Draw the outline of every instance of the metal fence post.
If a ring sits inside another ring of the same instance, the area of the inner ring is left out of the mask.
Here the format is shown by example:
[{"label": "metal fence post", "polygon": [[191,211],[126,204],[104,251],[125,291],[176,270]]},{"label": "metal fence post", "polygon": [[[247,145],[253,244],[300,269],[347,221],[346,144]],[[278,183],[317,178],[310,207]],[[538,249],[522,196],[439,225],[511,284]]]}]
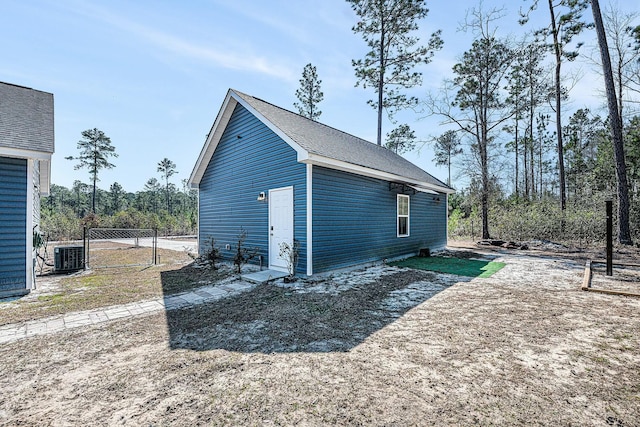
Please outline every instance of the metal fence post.
[{"label": "metal fence post", "polygon": [[612,276],[612,250],[613,230],[612,232],[613,225],[612,204],[612,200],[606,200],[606,276]]},{"label": "metal fence post", "polygon": [[83,228],[83,232],[84,236],[83,237],[86,241],[86,252],[84,256],[84,270],[86,270],[91,267],[90,266],[89,252],[90,250],[90,228],[85,227]]},{"label": "metal fence post", "polygon": [[153,246],[153,264],[156,265],[157,265],[157,247],[158,231],[156,227],[154,230],[154,238],[152,248]]}]

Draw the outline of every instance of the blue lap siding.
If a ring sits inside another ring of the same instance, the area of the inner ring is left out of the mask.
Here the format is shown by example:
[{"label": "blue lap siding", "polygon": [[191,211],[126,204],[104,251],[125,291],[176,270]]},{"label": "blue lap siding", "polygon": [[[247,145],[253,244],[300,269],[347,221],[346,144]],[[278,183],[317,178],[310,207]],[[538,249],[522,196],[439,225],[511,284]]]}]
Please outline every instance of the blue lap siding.
[{"label": "blue lap siding", "polygon": [[[244,245],[248,248],[256,247],[264,258],[264,266],[269,264],[268,203],[256,201],[261,191],[267,194],[270,189],[293,186],[294,190],[294,239],[300,243],[298,273],[305,274],[306,268],[306,165],[297,162],[297,152],[247,110],[238,103],[199,184],[199,230],[200,254],[209,249],[210,238],[214,238],[225,259],[232,260],[240,228],[246,229],[248,236]],[[231,245],[231,250],[224,249],[227,244]]]},{"label": "blue lap siding", "polygon": [[437,195],[419,192],[415,194],[404,192],[410,195],[410,237],[398,237],[396,228],[397,214],[396,202],[398,191],[389,189],[389,182],[321,167],[313,166],[313,202],[313,269],[315,273],[366,262],[416,253],[422,248],[440,249],[446,247],[446,194]]},{"label": "blue lap siding", "polygon": [[0,157],[0,294],[15,290],[26,289],[26,271],[27,265],[26,256],[27,244],[25,234],[27,219],[27,160]]}]

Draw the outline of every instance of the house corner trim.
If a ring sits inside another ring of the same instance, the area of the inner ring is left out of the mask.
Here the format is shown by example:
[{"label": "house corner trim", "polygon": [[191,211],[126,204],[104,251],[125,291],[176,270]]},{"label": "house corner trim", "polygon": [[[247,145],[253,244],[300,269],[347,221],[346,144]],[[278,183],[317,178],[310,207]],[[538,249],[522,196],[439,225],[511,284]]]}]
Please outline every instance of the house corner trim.
[{"label": "house corner trim", "polygon": [[306,195],[307,193],[306,202],[306,230],[307,234],[306,238],[307,242],[307,276],[311,276],[313,273],[313,211],[312,195],[313,185],[313,164],[306,164]]},{"label": "house corner trim", "polygon": [[26,195],[27,199],[26,226],[26,289],[30,290],[34,288],[35,281],[34,272],[34,257],[33,238],[34,202],[34,159],[27,159],[27,175],[26,183],[27,187]]}]

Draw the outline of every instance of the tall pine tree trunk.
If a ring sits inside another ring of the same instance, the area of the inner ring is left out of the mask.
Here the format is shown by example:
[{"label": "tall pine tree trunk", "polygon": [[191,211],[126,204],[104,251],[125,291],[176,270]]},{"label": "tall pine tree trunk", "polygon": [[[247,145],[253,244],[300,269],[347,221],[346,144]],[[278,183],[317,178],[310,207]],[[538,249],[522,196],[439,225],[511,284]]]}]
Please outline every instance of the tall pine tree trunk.
[{"label": "tall pine tree trunk", "polygon": [[482,233],[482,239],[490,239],[489,220],[488,221],[489,216],[488,212],[489,206],[489,188],[490,190],[488,163],[488,141],[487,118],[486,111],[483,111],[483,121],[481,124],[481,134],[479,147],[481,164],[481,178],[482,184],[481,199]]},{"label": "tall pine tree trunk", "polygon": [[528,173],[529,167],[528,152],[528,146],[531,142],[526,137],[524,141],[523,152],[523,167],[524,171],[523,175],[524,179],[523,181],[524,189],[524,195],[525,199],[529,200],[529,184]]},{"label": "tall pine tree trunk", "polygon": [[487,164],[486,157],[486,147],[483,147],[484,155],[482,170],[482,190],[481,199],[482,233],[482,239],[490,239],[489,223],[488,219],[489,197],[489,180]]},{"label": "tall pine tree trunk", "polygon": [[92,213],[96,214],[95,213],[96,193],[96,180],[97,178],[95,172],[93,175],[93,181],[92,200]]},{"label": "tall pine tree trunk", "polygon": [[[518,141],[519,135],[519,120],[516,116],[515,123],[515,139],[514,143],[515,159],[515,191],[516,197],[520,197],[519,186],[519,139]],[[519,115],[519,106],[516,110]]]},{"label": "tall pine tree trunk", "polygon": [[[561,69],[562,57],[558,31],[554,9],[552,0],[548,1],[551,18],[551,25],[553,36],[553,44],[556,63],[555,70],[555,103],[557,142],[559,185],[561,208],[563,215],[566,208],[566,190],[565,179],[564,156],[563,140],[562,135],[561,110]],[[564,226],[564,217],[563,224]]]},{"label": "tall pine tree trunk", "polygon": [[384,26],[385,22],[382,16],[381,17],[380,49],[379,54],[379,68],[378,91],[377,133],[377,143],[380,147],[382,144],[382,124],[383,102],[384,78],[385,70],[385,66],[384,62],[385,58],[385,28]]},{"label": "tall pine tree trunk", "polygon": [[[531,190],[531,195],[532,199],[536,198],[537,189],[535,181],[535,150],[534,141],[532,138],[530,141],[530,145],[529,149],[530,153],[530,168],[528,172],[530,176]],[[541,145],[541,142],[538,143]]]},{"label": "tall pine tree trunk", "polygon": [[540,140],[539,145],[539,154],[538,152],[539,157],[538,161],[539,165],[538,167],[539,171],[539,199],[542,199],[544,194],[543,169],[543,145],[542,140]]},{"label": "tall pine tree trunk", "polygon": [[94,147],[93,160],[93,172],[92,176],[93,180],[92,201],[92,213],[95,214],[96,191],[97,171],[97,142],[94,142],[93,147]]},{"label": "tall pine tree trunk", "polygon": [[610,123],[613,141],[614,155],[616,170],[618,205],[618,241],[622,244],[632,244],[629,223],[629,206],[628,185],[624,152],[624,144],[622,134],[622,121],[619,107],[617,102],[611,62],[604,28],[598,0],[591,0],[592,9],[602,61]]},{"label": "tall pine tree trunk", "polygon": [[[531,76],[530,75],[529,88],[529,112],[528,135],[529,152],[533,153],[534,140],[534,127],[535,105],[535,87]],[[535,185],[533,179],[533,174],[530,174],[529,170],[534,171],[534,158],[533,154],[529,155],[529,169],[527,166],[527,146],[524,151],[525,171],[525,191],[527,200],[534,197],[535,193]]]},{"label": "tall pine tree trunk", "polygon": [[166,176],[166,186],[165,184],[166,199],[167,211],[170,215],[171,214],[170,203],[170,196],[168,178],[168,173]]},{"label": "tall pine tree trunk", "polygon": [[561,117],[561,86],[560,82],[561,66],[560,60],[559,58],[555,68],[555,81],[556,103],[556,121],[557,143],[558,169],[560,199],[561,209],[562,211],[566,210],[566,186],[565,177],[564,154]]}]

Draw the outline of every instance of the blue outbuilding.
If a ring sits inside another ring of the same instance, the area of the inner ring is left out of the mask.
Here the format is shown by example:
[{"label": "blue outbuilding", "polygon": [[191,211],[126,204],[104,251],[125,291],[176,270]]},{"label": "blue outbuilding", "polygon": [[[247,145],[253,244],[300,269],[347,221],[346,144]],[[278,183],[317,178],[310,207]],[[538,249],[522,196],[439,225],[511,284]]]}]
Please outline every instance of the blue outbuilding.
[{"label": "blue outbuilding", "polygon": [[201,254],[207,252],[212,237],[226,259],[231,259],[241,228],[247,232],[246,247],[258,248],[264,268],[286,272],[287,262],[278,255],[281,243],[296,244],[298,251],[297,274],[308,275],[379,260],[397,258],[417,254],[421,248],[443,249],[447,242],[447,196],[454,191],[441,181],[392,151],[235,90],[229,90],[204,145],[189,180],[191,187],[199,189],[199,248]]},{"label": "blue outbuilding", "polygon": [[0,82],[0,297],[27,294],[35,285],[34,271],[35,261],[35,244],[39,233],[40,211],[40,196],[48,194],[50,185],[50,171],[51,157],[54,151],[54,123],[53,94],[11,84]]}]

